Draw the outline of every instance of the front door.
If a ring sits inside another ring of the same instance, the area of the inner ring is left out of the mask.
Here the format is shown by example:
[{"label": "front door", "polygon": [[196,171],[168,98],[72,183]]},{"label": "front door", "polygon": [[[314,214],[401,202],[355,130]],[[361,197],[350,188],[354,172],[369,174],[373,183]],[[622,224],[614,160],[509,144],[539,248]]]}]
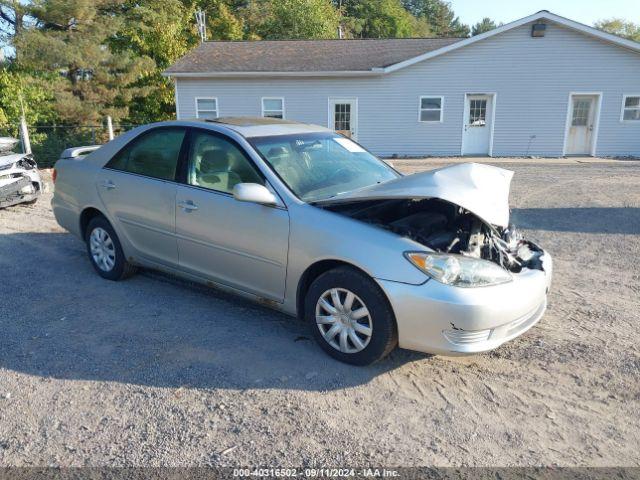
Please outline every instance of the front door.
[{"label": "front door", "polygon": [[251,160],[239,146],[226,137],[206,131],[194,130],[191,135],[186,183],[177,187],[175,214],[179,261],[181,268],[190,273],[266,298],[282,301],[284,297],[289,230],[289,218],[286,208],[268,206],[236,200],[233,196],[233,187],[239,183],[265,183],[264,179]]},{"label": "front door", "polygon": [[597,97],[592,95],[572,95],[571,99],[570,120],[567,136],[566,147],[566,155],[590,155],[592,151],[593,134],[596,115],[596,101]]},{"label": "front door", "polygon": [[464,127],[462,153],[464,155],[489,155],[490,149],[492,130],[491,126],[493,105],[493,95],[467,95],[465,101]]},{"label": "front door", "polygon": [[329,128],[331,128],[337,132],[350,138],[357,139],[357,126],[358,122],[357,107],[357,99],[335,98],[329,98]]}]

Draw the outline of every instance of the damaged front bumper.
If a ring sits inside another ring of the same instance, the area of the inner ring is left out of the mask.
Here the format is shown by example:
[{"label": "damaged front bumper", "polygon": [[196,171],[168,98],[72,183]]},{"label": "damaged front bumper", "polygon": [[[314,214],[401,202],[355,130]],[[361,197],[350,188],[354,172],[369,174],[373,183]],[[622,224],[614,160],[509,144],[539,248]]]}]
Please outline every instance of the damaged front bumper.
[{"label": "damaged front bumper", "polygon": [[514,280],[508,283],[486,287],[464,288],[445,285],[432,279],[421,285],[411,285],[385,280],[376,280],[389,298],[396,316],[400,347],[428,353],[444,355],[467,355],[491,350],[524,333],[541,319],[546,309],[548,291],[551,284],[553,266],[551,256],[545,252],[541,258],[543,270],[525,269],[513,276]]},{"label": "damaged front bumper", "polygon": [[22,203],[33,202],[39,197],[43,190],[43,184],[37,168],[36,162],[32,159],[30,155],[16,156],[12,157],[19,157],[14,161],[7,161],[4,165],[0,165],[0,208],[4,208],[10,206]]}]

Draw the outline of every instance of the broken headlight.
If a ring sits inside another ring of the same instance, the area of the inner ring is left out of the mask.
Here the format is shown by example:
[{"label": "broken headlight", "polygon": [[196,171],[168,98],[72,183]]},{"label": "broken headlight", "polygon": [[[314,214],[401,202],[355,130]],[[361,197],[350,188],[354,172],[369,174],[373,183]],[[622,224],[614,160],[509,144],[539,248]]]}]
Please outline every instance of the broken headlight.
[{"label": "broken headlight", "polygon": [[497,264],[485,260],[458,255],[418,252],[406,252],[405,256],[416,267],[440,283],[461,287],[478,287],[502,284],[512,280],[511,274]]}]

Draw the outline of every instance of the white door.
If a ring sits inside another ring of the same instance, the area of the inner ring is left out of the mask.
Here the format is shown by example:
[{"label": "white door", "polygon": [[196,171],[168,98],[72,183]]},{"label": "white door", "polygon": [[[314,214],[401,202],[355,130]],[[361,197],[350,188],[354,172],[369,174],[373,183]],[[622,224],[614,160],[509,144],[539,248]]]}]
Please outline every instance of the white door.
[{"label": "white door", "polygon": [[329,98],[329,127],[339,133],[351,138],[356,139],[357,135],[358,118],[357,111],[357,99],[341,98]]},{"label": "white door", "polygon": [[491,126],[493,105],[493,95],[467,95],[465,102],[464,124],[462,154],[465,155],[488,155],[490,152],[490,147],[492,130]]},{"label": "white door", "polygon": [[566,155],[590,155],[592,151],[592,146],[594,126],[596,115],[596,101],[597,97],[592,95],[571,95],[570,123],[567,134],[566,151]]}]

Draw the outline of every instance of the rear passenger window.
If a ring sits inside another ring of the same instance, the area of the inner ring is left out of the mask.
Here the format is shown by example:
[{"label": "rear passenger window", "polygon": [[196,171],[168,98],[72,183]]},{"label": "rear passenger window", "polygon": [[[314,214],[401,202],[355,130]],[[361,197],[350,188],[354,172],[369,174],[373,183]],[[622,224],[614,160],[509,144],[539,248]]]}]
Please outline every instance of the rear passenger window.
[{"label": "rear passenger window", "polygon": [[107,163],[106,167],[114,169],[165,180],[174,180],[180,151],[185,135],[185,129],[171,128],[163,128],[148,132],[135,139]]},{"label": "rear passenger window", "polygon": [[189,159],[188,184],[231,194],[235,185],[239,183],[252,183],[265,184],[264,180],[252,163],[239,148],[232,143],[218,136],[202,132],[195,132],[192,137]]}]

